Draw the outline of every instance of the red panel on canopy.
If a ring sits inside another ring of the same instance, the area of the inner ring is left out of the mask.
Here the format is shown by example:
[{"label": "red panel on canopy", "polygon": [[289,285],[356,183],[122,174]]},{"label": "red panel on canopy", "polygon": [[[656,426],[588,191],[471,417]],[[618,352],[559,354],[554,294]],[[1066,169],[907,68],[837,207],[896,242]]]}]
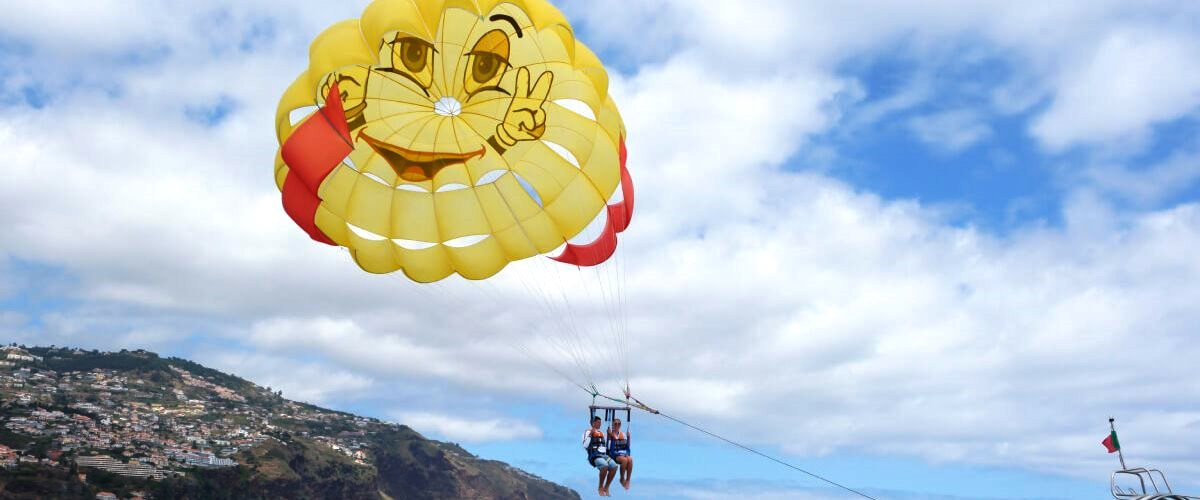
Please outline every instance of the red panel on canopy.
[{"label": "red panel on canopy", "polygon": [[578,245],[568,243],[562,253],[558,256],[551,258],[557,261],[580,266],[595,266],[608,260],[615,252],[617,244],[617,233],[623,232],[632,220],[634,201],[634,191],[631,177],[626,167],[627,151],[625,145],[624,137],[622,137],[619,146],[619,153],[621,176],[622,201],[607,206],[607,218],[604,230],[596,240],[588,244]]},{"label": "red panel on canopy", "polygon": [[320,200],[316,193],[325,178],[353,149],[337,83],[331,86],[324,107],[312,115],[293,132],[284,143],[281,149],[282,158],[289,168],[283,187],[283,205],[289,216],[315,240],[332,245],[335,243],[317,228],[314,219]]}]

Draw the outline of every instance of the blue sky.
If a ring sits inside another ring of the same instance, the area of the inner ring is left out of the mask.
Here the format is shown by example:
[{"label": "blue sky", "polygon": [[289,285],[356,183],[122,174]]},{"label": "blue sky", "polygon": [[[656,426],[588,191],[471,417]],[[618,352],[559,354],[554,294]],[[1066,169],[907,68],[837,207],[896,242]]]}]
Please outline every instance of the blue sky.
[{"label": "blue sky", "polygon": [[[1200,353],[1193,341],[1200,292],[1200,34],[1200,9],[1180,2],[1057,2],[1050,6],[981,1],[950,10],[936,2],[864,2],[824,5],[768,0],[699,3],[676,0],[593,2],[565,0],[557,5],[610,69],[610,90],[627,125],[639,209],[620,249],[633,390],[651,405],[881,498],[1099,498],[1115,461],[1098,444],[1115,414],[1131,463],[1161,465],[1178,486],[1200,491],[1200,454],[1186,445],[1200,436],[1200,392],[1186,368]],[[0,193],[0,341],[107,348],[142,348],[190,358],[283,390],[285,396],[410,424],[425,433],[588,492],[591,479],[575,442],[587,396],[510,345],[537,346],[545,318],[514,279],[481,291],[452,284],[431,288],[359,272],[344,252],[311,243],[284,215],[271,175],[278,95],[307,64],[307,42],[332,22],[360,15],[362,5],[254,0],[184,11],[159,2],[94,2],[86,6],[13,3],[0,23],[0,145],[7,158]],[[637,415],[638,494],[648,498],[842,498],[809,478],[650,416]],[[584,298],[574,306],[575,321],[602,337],[614,315]],[[537,277],[545,265],[513,268]]]}]

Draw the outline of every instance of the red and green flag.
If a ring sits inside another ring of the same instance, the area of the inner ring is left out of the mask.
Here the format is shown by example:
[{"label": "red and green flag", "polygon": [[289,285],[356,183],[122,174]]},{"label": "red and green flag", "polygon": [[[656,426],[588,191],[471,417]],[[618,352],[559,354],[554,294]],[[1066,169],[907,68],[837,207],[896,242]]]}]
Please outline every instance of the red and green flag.
[{"label": "red and green flag", "polygon": [[1101,443],[1105,446],[1109,453],[1113,453],[1120,450],[1120,446],[1115,429]]}]

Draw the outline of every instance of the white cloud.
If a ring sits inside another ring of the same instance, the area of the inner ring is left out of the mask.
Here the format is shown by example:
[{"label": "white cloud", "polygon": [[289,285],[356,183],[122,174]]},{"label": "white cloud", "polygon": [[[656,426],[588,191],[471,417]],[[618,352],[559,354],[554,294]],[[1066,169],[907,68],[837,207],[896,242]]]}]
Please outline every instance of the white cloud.
[{"label": "white cloud", "polygon": [[1200,41],[1193,36],[1184,37],[1149,29],[1135,31],[1117,31],[1099,40],[1094,52],[1072,63],[1059,77],[1057,91],[1052,106],[1034,122],[1032,132],[1051,149],[1060,149],[1076,143],[1094,143],[1147,133],[1147,126],[1193,114],[1200,103]]},{"label": "white cloud", "polygon": [[1117,163],[1101,163],[1083,170],[1079,175],[1068,177],[1103,192],[1131,202],[1142,207],[1153,207],[1186,190],[1200,179],[1200,155],[1193,151],[1185,151],[1171,156],[1159,163],[1136,169],[1129,165]]},{"label": "white cloud", "polygon": [[950,153],[960,152],[989,137],[992,133],[991,129],[986,123],[984,118],[976,113],[966,110],[952,110],[929,115],[915,117],[909,120],[909,126],[918,139],[937,150]]},{"label": "white cloud", "polygon": [[456,442],[469,443],[482,443],[540,439],[544,434],[536,424],[508,419],[471,419],[456,415],[422,412],[399,411],[394,413],[396,420],[420,432]]},{"label": "white cloud", "polygon": [[249,352],[216,351],[199,354],[196,361],[252,381],[258,385],[282,391],[284,398],[315,404],[328,404],[335,401],[343,401],[364,397],[376,388],[375,379],[352,371],[316,362],[306,362],[268,354]]},{"label": "white cloud", "polygon": [[[621,241],[635,395],[684,417],[702,419],[750,443],[788,442],[788,453],[814,455],[844,450],[936,460],[1049,468],[1060,473],[1100,478],[1109,465],[1098,449],[1108,414],[1118,413],[1128,444],[1181,474],[1196,473],[1200,455],[1180,444],[1194,441],[1197,391],[1187,365],[1200,351],[1191,341],[1200,284],[1200,206],[1184,204],[1153,212],[1120,213],[1097,190],[1122,182],[1099,179],[1063,202],[1064,228],[1022,227],[1003,237],[951,224],[935,209],[906,200],[886,200],[818,174],[784,168],[812,137],[840,124],[836,100],[861,88],[834,63],[895,41],[914,30],[926,47],[974,33],[1028,61],[1034,81],[1006,109],[1021,109],[1042,92],[1055,99],[1036,132],[1055,148],[1131,132],[1180,114],[1139,93],[1143,79],[1088,85],[1125,56],[1148,53],[1173,62],[1189,42],[1147,41],[1098,47],[1096,64],[1065,64],[1117,31],[1114,4],[1027,5],[975,3],[958,9],[885,3],[855,9],[811,8],[790,2],[768,2],[754,19],[725,3],[711,9],[668,2],[604,7],[614,19],[593,22],[600,42],[620,48],[619,18],[662,6],[685,30],[653,17],[662,44],[634,73],[613,76],[613,89],[630,131],[630,165],[640,192],[634,224]],[[0,145],[8,165],[0,179],[0,253],[59,266],[79,281],[65,294],[88,306],[42,316],[42,330],[22,334],[41,343],[173,342],[162,331],[196,332],[250,351],[202,353],[201,360],[315,403],[379,397],[378,387],[441,384],[473,394],[502,389],[567,402],[546,370],[508,347],[513,339],[538,339],[558,327],[516,282],[470,292],[456,285],[423,287],[359,272],[343,253],[309,242],[284,215],[270,176],[274,103],[305,58],[301,40],[330,19],[316,8],[310,26],[248,52],[170,52],[162,62],[109,75],[124,91],[112,95],[89,88],[68,91],[43,110],[12,108],[0,118]],[[531,439],[541,434],[532,424],[500,418],[469,419],[415,409],[398,416],[413,425],[465,442],[515,430]],[[227,120],[210,129],[186,121],[182,106],[225,93],[239,104]],[[1062,117],[1091,98],[1125,107],[1091,116],[1120,122],[1088,130]],[[955,136],[974,121],[918,125],[929,138],[966,148],[984,132]],[[875,113],[891,114],[937,95],[919,80]],[[611,317],[586,300],[568,312],[602,336]],[[72,34],[79,26],[48,23],[45,33],[3,28],[42,43]],[[130,25],[128,37],[99,45],[120,48],[158,30]],[[1170,95],[1186,95],[1187,83],[1168,74]],[[580,292],[566,284],[539,277],[552,291]],[[198,49],[204,41],[185,36],[167,41]],[[529,349],[553,357],[553,346],[532,340]],[[169,17],[176,27],[195,21],[181,14]],[[230,28],[246,29],[249,19],[235,16]],[[1164,175],[1164,185],[1191,174]]]}]

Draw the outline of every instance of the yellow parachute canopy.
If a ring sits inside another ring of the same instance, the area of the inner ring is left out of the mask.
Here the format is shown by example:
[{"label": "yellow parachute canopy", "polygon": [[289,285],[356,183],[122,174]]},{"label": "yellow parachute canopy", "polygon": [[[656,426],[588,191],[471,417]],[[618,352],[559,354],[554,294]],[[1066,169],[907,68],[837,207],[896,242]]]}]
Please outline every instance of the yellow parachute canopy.
[{"label": "yellow parachute canopy", "polygon": [[[598,265],[615,250],[615,233],[626,228],[632,213],[632,186],[624,166],[624,128],[616,106],[607,93],[607,74],[597,57],[576,39],[564,16],[544,0],[376,0],[358,18],[334,24],[312,41],[309,68],[284,92],[277,111],[276,126],[279,145],[275,172],[288,214],[316,240],[346,247],[360,267],[375,274],[401,270],[412,280],[431,283],[456,272],[469,280],[493,276],[510,262],[550,252],[562,246],[600,217],[608,217],[603,235],[591,245],[567,246],[557,259],[579,265]],[[619,187],[621,202],[608,205]]]}]

